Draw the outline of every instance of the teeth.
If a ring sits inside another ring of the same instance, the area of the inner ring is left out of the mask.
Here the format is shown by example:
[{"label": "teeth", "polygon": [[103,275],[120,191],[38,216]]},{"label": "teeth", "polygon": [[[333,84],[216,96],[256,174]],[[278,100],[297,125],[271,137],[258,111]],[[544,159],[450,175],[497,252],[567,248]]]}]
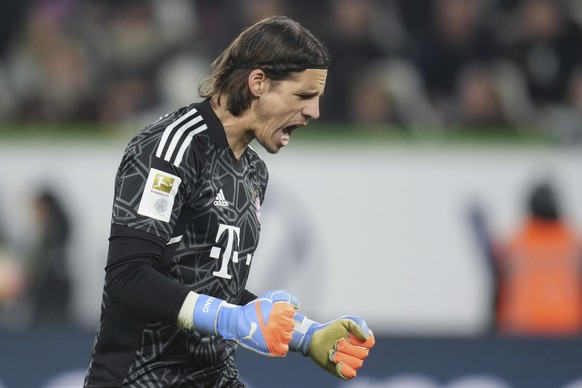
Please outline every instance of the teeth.
[{"label": "teeth", "polygon": [[282,133],[282,137],[281,135],[282,140],[286,141],[289,140],[290,137],[288,133]]}]

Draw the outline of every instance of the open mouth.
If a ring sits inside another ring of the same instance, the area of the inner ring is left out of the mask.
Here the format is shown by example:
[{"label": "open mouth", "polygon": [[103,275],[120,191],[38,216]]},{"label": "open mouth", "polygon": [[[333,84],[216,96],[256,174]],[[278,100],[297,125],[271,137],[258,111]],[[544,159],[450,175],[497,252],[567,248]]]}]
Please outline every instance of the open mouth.
[{"label": "open mouth", "polygon": [[300,126],[298,125],[289,125],[291,126],[284,127],[282,130],[283,134],[290,136],[293,131]]},{"label": "open mouth", "polygon": [[291,134],[295,129],[299,127],[299,125],[290,125],[286,127],[284,127],[281,131],[281,141],[283,146],[287,145],[289,142],[291,135]]}]

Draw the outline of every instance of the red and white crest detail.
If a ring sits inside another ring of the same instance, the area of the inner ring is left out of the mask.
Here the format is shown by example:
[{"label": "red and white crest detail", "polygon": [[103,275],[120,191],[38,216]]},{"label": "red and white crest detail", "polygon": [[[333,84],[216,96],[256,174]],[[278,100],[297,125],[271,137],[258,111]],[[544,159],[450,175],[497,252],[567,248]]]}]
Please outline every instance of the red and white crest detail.
[{"label": "red and white crest detail", "polygon": [[258,222],[261,223],[260,208],[261,204],[259,196],[258,195],[255,199],[255,210]]}]

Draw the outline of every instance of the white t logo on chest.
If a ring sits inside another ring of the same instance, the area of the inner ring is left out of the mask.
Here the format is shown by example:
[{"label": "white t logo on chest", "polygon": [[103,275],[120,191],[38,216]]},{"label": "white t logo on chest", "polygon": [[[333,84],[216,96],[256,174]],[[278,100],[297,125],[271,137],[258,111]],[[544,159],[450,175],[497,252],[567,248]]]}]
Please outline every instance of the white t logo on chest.
[{"label": "white t logo on chest", "polygon": [[[209,256],[213,258],[222,260],[220,271],[213,271],[213,275],[227,279],[231,279],[232,275],[228,273],[228,265],[231,260],[235,263],[239,263],[238,252],[238,243],[240,240],[240,228],[233,226],[223,224],[219,224],[217,235],[215,240],[217,243],[226,231],[227,243],[223,251],[219,246],[212,246]],[[247,254],[246,261],[246,265],[250,265],[252,257],[252,254]]]}]

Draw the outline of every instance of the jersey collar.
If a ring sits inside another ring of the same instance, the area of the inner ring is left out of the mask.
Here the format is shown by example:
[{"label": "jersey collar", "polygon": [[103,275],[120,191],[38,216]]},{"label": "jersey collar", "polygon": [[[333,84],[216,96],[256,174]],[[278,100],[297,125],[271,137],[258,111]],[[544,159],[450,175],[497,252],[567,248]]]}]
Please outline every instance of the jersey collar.
[{"label": "jersey collar", "polygon": [[198,108],[208,128],[208,131],[213,140],[218,146],[223,147],[229,147],[224,127],[220,121],[211,107],[209,98],[203,101],[199,104]]}]

